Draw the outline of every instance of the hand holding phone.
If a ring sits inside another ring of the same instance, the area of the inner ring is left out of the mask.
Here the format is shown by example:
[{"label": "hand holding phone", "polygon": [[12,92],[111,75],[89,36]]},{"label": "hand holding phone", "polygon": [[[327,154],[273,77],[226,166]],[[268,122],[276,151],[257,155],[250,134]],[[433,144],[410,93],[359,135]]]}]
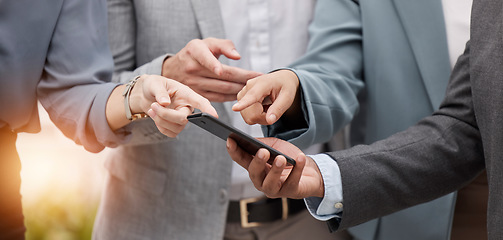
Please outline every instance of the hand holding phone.
[{"label": "hand holding phone", "polygon": [[276,156],[280,155],[284,156],[289,164],[295,166],[295,160],[273,148],[268,145],[261,142],[255,138],[229,125],[224,123],[218,119],[208,114],[204,113],[197,113],[190,115],[186,118],[194,124],[217,136],[225,141],[229,138],[232,138],[238,145],[241,148],[251,155],[255,155],[257,151],[261,148],[265,148],[270,152],[270,156],[269,163],[272,163]]}]

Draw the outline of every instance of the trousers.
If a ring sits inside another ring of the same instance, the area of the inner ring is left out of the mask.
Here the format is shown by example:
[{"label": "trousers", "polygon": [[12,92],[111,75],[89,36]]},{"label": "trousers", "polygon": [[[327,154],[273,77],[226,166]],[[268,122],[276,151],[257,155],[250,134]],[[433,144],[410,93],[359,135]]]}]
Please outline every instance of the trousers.
[{"label": "trousers", "polygon": [[326,222],[320,221],[312,217],[307,209],[285,220],[280,220],[257,227],[249,228],[242,228],[240,223],[227,223],[225,229],[224,240],[281,240],[288,239],[292,240],[296,239],[301,240],[307,239],[324,240],[324,239],[331,240],[350,240],[353,238],[345,231],[335,232],[331,233],[328,228]]},{"label": "trousers", "polygon": [[17,134],[13,132],[7,127],[0,128],[0,240],[24,240],[26,229],[24,225],[24,217],[22,211],[20,188],[21,184],[20,169],[21,171],[21,163],[16,149],[16,145]]}]

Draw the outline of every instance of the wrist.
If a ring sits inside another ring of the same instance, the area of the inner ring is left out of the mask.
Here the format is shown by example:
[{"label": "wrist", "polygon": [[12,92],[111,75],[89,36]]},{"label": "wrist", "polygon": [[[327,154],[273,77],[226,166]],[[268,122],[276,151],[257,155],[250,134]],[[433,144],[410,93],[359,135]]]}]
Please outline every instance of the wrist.
[{"label": "wrist", "polygon": [[319,184],[318,190],[316,194],[317,197],[324,198],[325,194],[325,189],[323,179],[321,176],[321,174],[320,172],[319,179],[320,183]]},{"label": "wrist", "polygon": [[300,91],[300,81],[296,73],[291,70],[287,69],[283,70],[280,71],[284,71],[284,79],[286,79],[291,82],[292,87],[292,91],[294,91],[295,96],[291,105],[285,113],[284,115],[287,116],[292,116],[296,117],[299,113],[301,108],[300,109],[301,104],[300,99],[301,92]]},{"label": "wrist", "polygon": [[325,187],[323,177],[319,168],[314,159],[308,156],[306,156],[308,162],[305,164],[313,165],[313,167],[315,170],[318,182],[318,186],[313,189],[313,192],[311,196],[320,197],[320,198],[324,198],[325,194]]},{"label": "wrist", "polygon": [[134,114],[144,113],[143,109],[141,107],[141,103],[143,100],[143,84],[144,80],[140,78],[137,82],[132,88],[130,97],[129,106],[131,110],[131,113]]},{"label": "wrist", "polygon": [[137,76],[130,81],[125,87],[123,94],[124,100],[124,107],[126,114],[126,118],[129,120],[134,120],[140,118],[146,117],[145,113],[141,106],[143,99],[143,86],[144,78]]},{"label": "wrist", "polygon": [[169,55],[167,55],[164,60],[161,67],[161,76],[163,76],[169,78],[170,78],[169,73],[172,72],[170,69],[171,64],[173,56]]}]

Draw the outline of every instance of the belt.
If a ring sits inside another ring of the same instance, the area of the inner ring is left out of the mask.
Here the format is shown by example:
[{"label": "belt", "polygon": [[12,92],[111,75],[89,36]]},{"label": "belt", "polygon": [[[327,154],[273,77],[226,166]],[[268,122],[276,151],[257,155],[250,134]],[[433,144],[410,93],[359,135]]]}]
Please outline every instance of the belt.
[{"label": "belt", "polygon": [[243,228],[256,227],[268,222],[271,222],[282,219],[284,220],[293,215],[305,209],[306,209],[305,204],[303,199],[297,199],[279,198],[275,199],[267,198],[251,198],[247,199],[243,199],[239,201],[230,201],[227,216],[227,222],[240,222]]}]

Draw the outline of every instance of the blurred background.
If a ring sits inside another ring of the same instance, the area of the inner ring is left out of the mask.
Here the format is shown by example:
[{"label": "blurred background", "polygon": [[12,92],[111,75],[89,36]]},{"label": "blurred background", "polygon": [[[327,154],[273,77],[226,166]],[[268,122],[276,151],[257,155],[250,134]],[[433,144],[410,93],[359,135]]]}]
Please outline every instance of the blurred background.
[{"label": "blurred background", "polygon": [[21,193],[23,197],[23,203],[25,222],[27,229],[27,240],[56,240],[91,239],[93,224],[105,181],[106,173],[104,166],[104,160],[108,152],[107,149],[97,154],[89,153],[82,147],[67,138],[53,125],[44,109],[39,106],[42,129],[41,133],[35,134],[22,133],[18,135],[17,147],[22,163],[21,175],[22,179]]}]

